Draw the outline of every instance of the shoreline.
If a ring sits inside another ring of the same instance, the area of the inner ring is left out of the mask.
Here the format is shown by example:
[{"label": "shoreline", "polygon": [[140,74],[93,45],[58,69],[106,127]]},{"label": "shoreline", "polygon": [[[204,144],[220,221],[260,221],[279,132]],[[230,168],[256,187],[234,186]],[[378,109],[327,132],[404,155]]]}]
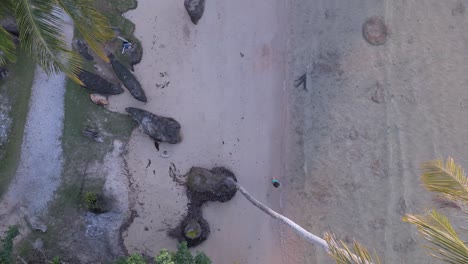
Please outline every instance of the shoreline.
[{"label": "shoreline", "polygon": [[[287,25],[278,23],[278,14],[284,14],[279,4],[259,3],[254,7],[262,10],[266,8],[273,12],[266,11],[259,30],[251,27],[254,23],[245,23],[240,26],[235,24],[236,14],[243,3],[208,3],[203,17],[198,26],[192,24],[182,4],[165,1],[154,3],[150,1],[139,1],[138,7],[124,14],[136,25],[135,36],[139,38],[144,50],[143,61],[135,66],[135,74],[144,87],[149,103],[145,104],[138,103],[126,93],[121,96],[111,98],[111,110],[121,112],[128,106],[138,107],[159,115],[173,117],[181,123],[184,140],[178,145],[161,144],[161,152],[157,152],[150,140],[137,129],[132,133],[126,157],[132,177],[133,190],[131,194],[138,215],[122,235],[125,245],[129,252],[139,251],[148,255],[155,255],[162,248],[175,249],[176,242],[166,236],[166,229],[180,220],[185,208],[184,190],[178,189],[167,175],[170,162],[174,162],[181,174],[185,174],[191,166],[202,166],[210,169],[216,166],[226,166],[234,172],[241,183],[258,198],[278,211],[280,192],[271,186],[270,178],[281,176],[282,149],[284,145],[285,91],[284,70],[286,41],[279,31]],[[234,199],[226,203],[209,203],[202,211],[210,224],[212,232],[208,240],[194,249],[204,251],[216,263],[227,262],[252,263],[257,261],[277,264],[279,259],[283,259],[277,223],[247,202],[242,195],[237,195]],[[232,37],[237,30],[256,39],[238,39],[237,44]],[[171,82],[166,89],[157,89],[158,82]],[[247,245],[257,239],[266,241],[259,246]],[[166,149],[171,157],[166,159],[159,156]],[[255,21],[257,17],[250,15],[246,20]],[[219,46],[214,47],[211,40],[218,40]],[[235,8],[233,12],[225,13],[225,9]],[[213,57],[199,57],[210,52]],[[260,31],[264,40],[257,40]],[[161,77],[163,72],[167,73],[168,78]],[[158,10],[152,14],[148,10]],[[272,23],[280,25],[272,28]],[[180,36],[172,32],[180,32]],[[219,90],[224,86],[230,87]]]}]

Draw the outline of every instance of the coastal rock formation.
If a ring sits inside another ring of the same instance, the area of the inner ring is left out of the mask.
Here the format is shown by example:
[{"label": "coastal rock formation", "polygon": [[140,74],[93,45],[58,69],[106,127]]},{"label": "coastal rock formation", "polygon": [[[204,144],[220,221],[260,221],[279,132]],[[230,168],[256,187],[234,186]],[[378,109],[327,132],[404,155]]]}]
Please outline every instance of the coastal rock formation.
[{"label": "coastal rock formation", "polygon": [[170,231],[168,235],[176,239],[180,242],[186,241],[189,248],[199,245],[207,239],[210,233],[210,227],[208,223],[202,216],[201,207],[197,207],[189,206],[189,210],[187,215],[181,222],[178,226]]},{"label": "coastal rock formation", "polygon": [[210,170],[198,167],[192,167],[186,176],[187,179],[186,184],[189,195],[193,202],[202,204],[207,201],[214,201],[225,202],[230,200],[235,195],[237,190],[235,185],[225,180],[228,178],[232,178],[236,181],[235,175],[230,171],[222,167],[217,167]]},{"label": "coastal rock formation", "polygon": [[135,41],[136,42],[132,42],[132,47],[124,52],[127,54],[131,71],[134,71],[134,65],[135,65],[141,62],[142,57],[143,53],[143,50],[140,43]]},{"label": "coastal rock formation", "polygon": [[236,185],[226,179],[231,178],[237,182],[235,175],[229,170],[223,167],[216,167],[210,170],[198,167],[192,167],[188,173],[182,177],[186,179],[185,185],[189,200],[187,213],[178,226],[168,232],[170,236],[179,240],[179,242],[186,241],[189,248],[198,245],[207,239],[210,233],[210,228],[208,222],[203,218],[202,211],[202,205],[208,201],[215,201],[224,202],[228,201],[234,197],[237,191]]},{"label": "coastal rock formation", "polygon": [[192,22],[196,25],[203,15],[205,6],[205,0],[185,0],[184,3],[184,5],[190,17]]},{"label": "coastal rock formation", "polygon": [[124,85],[130,92],[134,98],[142,102],[147,102],[147,99],[144,91],[141,86],[141,85],[133,74],[111,54],[109,57],[111,62],[112,67],[117,77],[121,80]]},{"label": "coastal rock formation", "polygon": [[79,54],[85,59],[90,61],[94,59],[92,55],[89,54],[89,49],[87,44],[84,40],[80,39],[78,39],[74,41],[74,45]]},{"label": "coastal rock formation", "polygon": [[182,139],[180,133],[181,125],[177,121],[172,118],[158,116],[147,111],[136,108],[130,107],[125,109],[138,123],[143,130],[143,132],[149,136],[156,142],[166,142],[172,144],[180,143]]},{"label": "coastal rock formation", "polygon": [[90,72],[83,70],[78,74],[78,78],[82,81],[84,85],[83,87],[92,91],[104,94],[114,95],[123,93],[124,91],[120,84],[114,84],[109,82],[100,76]]}]

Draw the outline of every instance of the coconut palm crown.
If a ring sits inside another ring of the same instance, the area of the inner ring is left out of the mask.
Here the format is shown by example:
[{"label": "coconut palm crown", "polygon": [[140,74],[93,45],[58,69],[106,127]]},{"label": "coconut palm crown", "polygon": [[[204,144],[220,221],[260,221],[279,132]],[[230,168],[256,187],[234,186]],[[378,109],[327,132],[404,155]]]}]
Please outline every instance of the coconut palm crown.
[{"label": "coconut palm crown", "polygon": [[[96,11],[93,0],[0,0],[0,19],[12,17],[16,20],[19,32],[19,49],[27,53],[34,59],[36,63],[44,69],[46,73],[54,73],[63,72],[75,81],[80,82],[76,76],[80,72],[81,60],[78,54],[69,49],[64,38],[63,26],[67,23],[65,17],[69,16],[77,29],[93,51],[102,58],[107,61],[103,46],[106,41],[112,39],[113,33],[105,16]],[[0,67],[10,62],[15,62],[17,49],[13,35],[0,26]]]}]

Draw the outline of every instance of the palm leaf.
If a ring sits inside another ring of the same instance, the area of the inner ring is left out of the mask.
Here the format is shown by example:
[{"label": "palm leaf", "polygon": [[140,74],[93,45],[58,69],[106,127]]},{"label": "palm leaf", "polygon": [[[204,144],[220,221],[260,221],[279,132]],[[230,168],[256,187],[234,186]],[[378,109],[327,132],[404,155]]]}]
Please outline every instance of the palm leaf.
[{"label": "palm leaf", "polygon": [[11,15],[13,10],[13,1],[15,0],[0,0],[0,15],[3,19],[3,17]]},{"label": "palm leaf", "polygon": [[422,169],[423,171],[421,179],[425,188],[430,191],[442,194],[449,199],[461,202],[468,205],[468,179],[464,173],[463,168],[455,163],[452,158],[448,158],[445,164],[442,160],[436,160],[423,164]]},{"label": "palm leaf", "polygon": [[17,20],[20,33],[21,48],[32,55],[35,60],[48,74],[62,72],[78,83],[82,84],[77,75],[80,71],[81,60],[79,56],[68,49],[62,34],[63,32],[61,25],[64,23],[62,11],[56,5],[55,1],[33,0],[15,0],[14,7],[14,14]]},{"label": "palm leaf", "polygon": [[86,41],[91,49],[107,63],[109,60],[103,47],[105,43],[113,38],[114,34],[106,17],[97,11],[94,7],[94,0],[55,0],[60,7],[67,13],[68,13],[73,20],[77,29]]},{"label": "palm leaf", "polygon": [[429,214],[424,216],[412,215],[407,214],[407,215],[403,217],[403,221],[416,225],[416,226],[421,236],[432,244],[427,247],[431,251],[431,255],[448,263],[457,264],[464,264],[468,263],[468,249],[464,242],[459,237],[447,217],[435,210],[431,210]]},{"label": "palm leaf", "polygon": [[10,33],[6,31],[3,27],[0,27],[0,66],[4,66],[9,62],[14,62],[16,61],[16,57],[15,52],[16,47],[12,37]]},{"label": "palm leaf", "polygon": [[350,247],[342,241],[337,241],[333,235],[329,233],[325,233],[325,239],[327,242],[329,249],[329,254],[335,259],[337,264],[379,264],[380,262],[378,256],[374,252],[374,258],[366,248],[356,241],[353,241],[353,245]]}]

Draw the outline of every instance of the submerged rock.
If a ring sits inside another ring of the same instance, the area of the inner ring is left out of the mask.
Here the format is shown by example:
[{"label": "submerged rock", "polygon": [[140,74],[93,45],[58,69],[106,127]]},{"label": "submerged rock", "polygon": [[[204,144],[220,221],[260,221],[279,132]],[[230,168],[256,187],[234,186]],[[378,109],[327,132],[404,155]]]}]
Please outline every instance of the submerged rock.
[{"label": "submerged rock", "polygon": [[109,82],[100,76],[90,72],[83,70],[78,75],[79,79],[83,82],[84,86],[81,86],[92,91],[97,92],[103,94],[115,95],[123,93],[124,91],[120,84],[114,84]]},{"label": "submerged rock", "polygon": [[106,96],[99,94],[94,93],[89,95],[90,96],[90,100],[97,105],[101,106],[105,106],[109,104],[107,96]]},{"label": "submerged rock", "polygon": [[136,108],[130,107],[125,109],[138,123],[143,130],[144,133],[151,137],[154,141],[161,142],[166,142],[172,144],[180,143],[182,139],[180,133],[181,125],[177,121],[172,118],[158,116],[151,113],[147,111]]},{"label": "submerged rock", "polygon": [[141,85],[133,74],[111,54],[109,57],[111,62],[112,67],[117,77],[121,80],[124,85],[130,92],[134,98],[138,100],[143,102],[147,102],[147,99],[144,91],[141,86]]},{"label": "submerged rock", "polygon": [[184,5],[190,17],[192,22],[196,25],[203,15],[205,6],[205,0],[185,0],[184,3]]}]

